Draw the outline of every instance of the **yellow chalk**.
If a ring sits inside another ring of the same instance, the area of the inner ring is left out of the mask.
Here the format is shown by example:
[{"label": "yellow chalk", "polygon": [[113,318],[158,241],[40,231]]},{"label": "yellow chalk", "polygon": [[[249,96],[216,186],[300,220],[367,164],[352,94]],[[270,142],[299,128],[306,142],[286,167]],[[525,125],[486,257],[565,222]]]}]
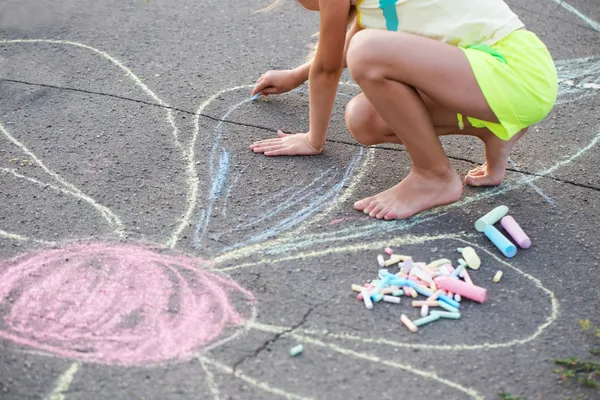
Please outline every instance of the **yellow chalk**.
[{"label": "yellow chalk", "polygon": [[462,249],[462,254],[463,258],[466,262],[469,268],[476,270],[480,268],[481,263],[480,259],[473,248],[471,247],[466,247]]},{"label": "yellow chalk", "polygon": [[501,271],[497,271],[493,279],[494,284],[495,283],[498,283],[501,279],[503,275],[503,272]]}]

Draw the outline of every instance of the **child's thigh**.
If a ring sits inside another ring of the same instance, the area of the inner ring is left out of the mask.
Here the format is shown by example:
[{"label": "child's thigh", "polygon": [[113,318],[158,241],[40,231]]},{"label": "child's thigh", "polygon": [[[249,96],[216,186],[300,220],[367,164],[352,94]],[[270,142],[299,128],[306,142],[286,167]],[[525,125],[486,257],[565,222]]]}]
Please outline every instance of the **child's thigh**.
[{"label": "child's thigh", "polygon": [[[374,131],[380,134],[391,134],[393,132],[387,123],[379,114],[365,95],[362,93],[352,99],[346,107],[346,122],[349,130],[353,130],[362,129],[373,132]],[[432,124],[436,130],[447,131],[458,130],[458,124],[457,113],[443,106],[422,92],[418,91],[430,115]],[[472,128],[468,120],[464,118],[465,129]]]},{"label": "child's thigh", "polygon": [[351,41],[347,58],[351,73],[357,80],[385,78],[398,81],[414,87],[445,108],[486,121],[497,122],[497,118],[492,111],[478,85],[466,55],[460,48],[438,41],[406,33],[367,29],[356,34]]}]

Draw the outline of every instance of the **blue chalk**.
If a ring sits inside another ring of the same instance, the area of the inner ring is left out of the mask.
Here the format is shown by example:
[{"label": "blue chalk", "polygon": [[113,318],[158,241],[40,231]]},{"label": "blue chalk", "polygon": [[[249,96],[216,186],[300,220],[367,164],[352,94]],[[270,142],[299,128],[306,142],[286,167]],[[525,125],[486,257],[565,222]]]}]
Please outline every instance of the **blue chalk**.
[{"label": "blue chalk", "polygon": [[259,93],[255,94],[255,95],[251,97],[251,100],[254,101],[258,100],[260,97],[261,93]]},{"label": "blue chalk", "polygon": [[440,294],[438,297],[438,301],[441,301],[455,308],[460,308],[460,303],[445,295]]},{"label": "blue chalk", "polygon": [[413,285],[415,286],[412,286],[416,292],[424,296],[429,297],[433,296],[433,292],[428,289],[425,289],[417,285]]},{"label": "blue chalk", "polygon": [[506,257],[511,258],[515,256],[517,252],[516,246],[511,242],[499,231],[492,225],[487,225],[484,230],[484,233],[488,238]]},{"label": "blue chalk", "polygon": [[450,277],[458,279],[459,275],[462,269],[463,271],[464,269],[464,265],[461,264],[454,270],[450,276]]}]

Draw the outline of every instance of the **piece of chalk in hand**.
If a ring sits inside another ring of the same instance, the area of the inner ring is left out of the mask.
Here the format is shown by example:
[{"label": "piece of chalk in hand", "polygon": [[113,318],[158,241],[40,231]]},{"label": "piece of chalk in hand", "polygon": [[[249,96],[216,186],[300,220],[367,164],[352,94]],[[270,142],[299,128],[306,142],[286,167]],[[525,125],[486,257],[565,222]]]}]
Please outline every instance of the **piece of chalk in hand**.
[{"label": "piece of chalk in hand", "polygon": [[251,101],[257,101],[260,97],[260,95],[262,94],[259,93],[255,94],[255,95],[251,97]]}]

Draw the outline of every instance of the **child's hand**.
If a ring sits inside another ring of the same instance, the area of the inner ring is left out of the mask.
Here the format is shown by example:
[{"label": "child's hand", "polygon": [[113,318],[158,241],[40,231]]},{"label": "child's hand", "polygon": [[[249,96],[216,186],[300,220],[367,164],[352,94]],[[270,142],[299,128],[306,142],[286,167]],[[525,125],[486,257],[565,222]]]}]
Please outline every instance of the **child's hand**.
[{"label": "child's hand", "polygon": [[267,72],[259,78],[255,87],[252,92],[251,97],[260,92],[262,95],[277,94],[287,92],[297,87],[303,83],[303,81],[298,72],[294,70],[284,70],[280,71],[269,71]]},{"label": "child's hand", "polygon": [[263,140],[253,143],[250,147],[251,150],[257,153],[264,153],[265,156],[275,156],[288,155],[292,156],[299,155],[314,155],[319,154],[323,151],[314,147],[309,143],[308,134],[301,133],[295,134],[286,134],[281,131],[278,131],[279,138]]}]

